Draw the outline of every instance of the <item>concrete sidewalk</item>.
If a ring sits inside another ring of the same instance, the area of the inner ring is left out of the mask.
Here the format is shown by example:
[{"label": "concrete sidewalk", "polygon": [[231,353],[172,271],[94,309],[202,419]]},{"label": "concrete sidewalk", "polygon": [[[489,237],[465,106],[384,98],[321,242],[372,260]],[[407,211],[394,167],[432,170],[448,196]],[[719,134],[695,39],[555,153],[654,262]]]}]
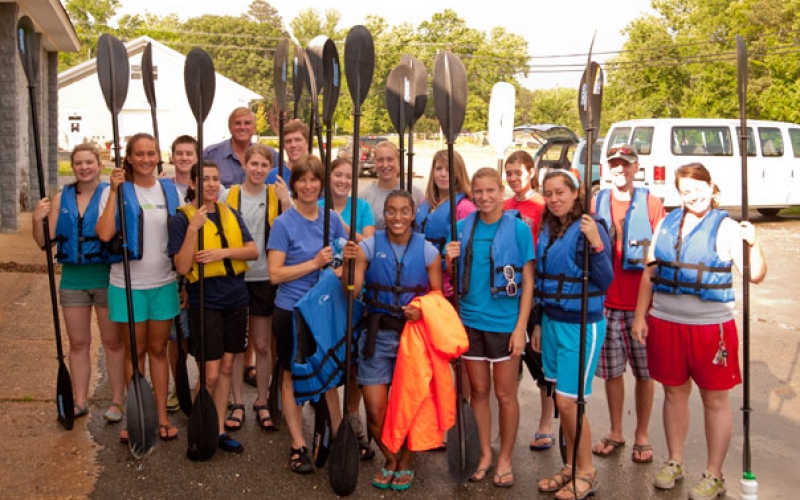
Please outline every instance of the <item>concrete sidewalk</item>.
[{"label": "concrete sidewalk", "polygon": [[[45,253],[38,248],[31,236],[31,213],[24,213],[20,215],[20,231],[15,234],[0,234],[0,346],[0,369],[6,382],[0,386],[0,426],[3,430],[0,442],[0,490],[4,499],[84,499],[92,492],[99,471],[95,461],[98,445],[92,440],[87,428],[88,418],[77,419],[73,431],[65,431],[56,420],[55,397],[55,381],[58,366],[46,268]],[[99,335],[95,325],[92,342],[92,365],[97,366]],[[90,412],[102,412],[105,405],[90,400]],[[63,351],[68,354],[69,344],[62,318]],[[98,370],[94,370],[90,395],[94,392]]]}]

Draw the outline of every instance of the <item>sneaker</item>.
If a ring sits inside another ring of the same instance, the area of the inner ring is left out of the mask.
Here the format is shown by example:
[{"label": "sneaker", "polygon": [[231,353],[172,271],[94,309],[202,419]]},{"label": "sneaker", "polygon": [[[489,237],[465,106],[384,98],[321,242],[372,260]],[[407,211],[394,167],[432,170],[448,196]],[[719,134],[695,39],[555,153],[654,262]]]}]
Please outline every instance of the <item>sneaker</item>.
[{"label": "sneaker", "polygon": [[218,445],[219,449],[227,452],[236,453],[242,453],[244,449],[240,442],[230,437],[227,433],[224,433],[219,436]]},{"label": "sneaker", "polygon": [[655,476],[653,482],[654,486],[660,489],[672,489],[675,485],[676,481],[683,479],[683,465],[671,459]]},{"label": "sneaker", "polygon": [[702,475],[702,479],[692,488],[689,494],[689,500],[713,500],[720,496],[724,496],[726,492],[724,483],[724,479],[717,477],[708,471],[704,471]]},{"label": "sneaker", "polygon": [[166,403],[168,413],[171,413],[177,412],[180,408],[180,404],[175,391],[169,393]]}]

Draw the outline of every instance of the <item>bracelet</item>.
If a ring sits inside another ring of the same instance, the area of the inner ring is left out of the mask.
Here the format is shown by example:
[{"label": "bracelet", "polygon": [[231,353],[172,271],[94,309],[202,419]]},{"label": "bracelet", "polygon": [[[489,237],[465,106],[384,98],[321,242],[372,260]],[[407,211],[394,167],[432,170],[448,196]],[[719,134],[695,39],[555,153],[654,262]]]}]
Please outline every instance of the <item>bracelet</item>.
[{"label": "bracelet", "polygon": [[603,251],[604,250],[604,246],[602,243],[598,246],[592,246],[591,249],[593,253],[599,253]]}]

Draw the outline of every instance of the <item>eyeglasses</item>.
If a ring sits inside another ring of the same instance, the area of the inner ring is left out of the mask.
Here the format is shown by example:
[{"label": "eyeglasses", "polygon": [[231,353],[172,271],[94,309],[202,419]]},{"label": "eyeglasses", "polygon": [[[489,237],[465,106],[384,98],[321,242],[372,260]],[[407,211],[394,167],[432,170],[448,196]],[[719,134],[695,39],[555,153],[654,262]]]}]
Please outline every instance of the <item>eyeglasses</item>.
[{"label": "eyeglasses", "polygon": [[514,280],[515,276],[515,272],[514,267],[510,265],[506,265],[503,269],[503,276],[507,281],[506,288],[506,292],[509,297],[513,297],[517,295],[518,291],[518,287]]},{"label": "eyeglasses", "polygon": [[618,153],[622,155],[636,155],[637,153],[631,149],[626,146],[620,147],[612,147],[607,150],[607,157],[611,157]]}]

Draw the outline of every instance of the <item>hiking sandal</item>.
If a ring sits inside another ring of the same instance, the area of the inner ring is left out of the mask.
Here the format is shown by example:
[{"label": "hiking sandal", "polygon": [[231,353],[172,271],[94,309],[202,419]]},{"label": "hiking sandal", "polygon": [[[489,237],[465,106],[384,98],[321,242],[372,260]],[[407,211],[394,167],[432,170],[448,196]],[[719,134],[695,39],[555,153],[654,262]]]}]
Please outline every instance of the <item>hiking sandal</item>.
[{"label": "hiking sandal", "polygon": [[575,485],[577,491],[573,490],[573,484],[570,476],[568,483],[556,493],[555,500],[582,500],[596,493],[598,488],[597,471],[590,473],[577,473],[575,480]]},{"label": "hiking sandal", "polygon": [[291,448],[289,460],[289,465],[291,470],[296,473],[303,474],[308,474],[314,471],[313,465],[308,455],[308,450],[306,446],[301,447],[296,449],[295,448]]},{"label": "hiking sandal", "polygon": [[[262,430],[269,431],[277,431],[278,429],[274,424],[267,404],[259,405],[253,403],[253,411],[255,412],[256,416],[259,426]],[[266,411],[267,415],[263,417],[260,415],[260,411]]]},{"label": "hiking sandal", "polygon": [[571,481],[571,473],[569,468],[566,467],[557,473],[542,479],[538,482],[538,489],[542,492],[556,492],[563,488],[567,483]]},{"label": "hiking sandal", "polygon": [[[230,410],[227,417],[225,418],[224,427],[227,430],[232,431],[236,431],[241,429],[246,416],[245,411],[245,406],[242,404],[234,404],[229,407]],[[234,412],[241,411],[243,416],[241,418],[234,416]],[[229,421],[235,424],[228,424]]]}]

